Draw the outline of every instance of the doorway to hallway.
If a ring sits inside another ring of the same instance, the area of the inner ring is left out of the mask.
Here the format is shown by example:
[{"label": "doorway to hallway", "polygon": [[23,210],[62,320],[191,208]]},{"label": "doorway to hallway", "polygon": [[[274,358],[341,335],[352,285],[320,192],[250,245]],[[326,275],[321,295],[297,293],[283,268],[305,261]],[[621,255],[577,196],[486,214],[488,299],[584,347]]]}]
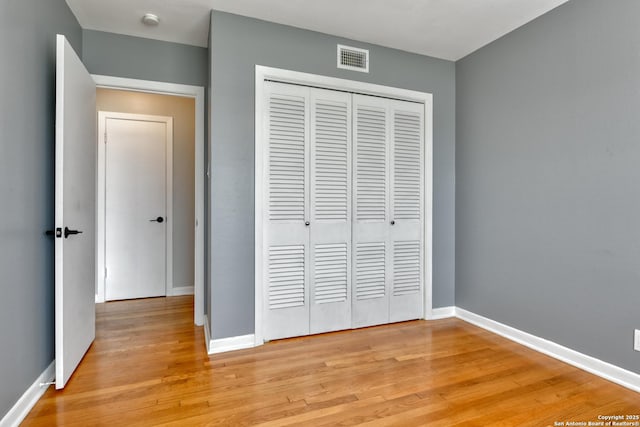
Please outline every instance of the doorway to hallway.
[{"label": "doorway to hallway", "polygon": [[[173,118],[174,139],[173,160],[170,164],[173,170],[173,197],[169,200],[177,210],[170,216],[173,221],[173,251],[168,251],[168,259],[174,261],[167,263],[167,296],[194,294],[194,323],[202,326],[204,319],[204,278],[205,274],[204,239],[205,152],[204,135],[204,87],[123,78],[108,76],[92,75],[97,87],[97,110],[148,115],[168,116]],[[105,270],[104,219],[98,216],[97,271],[96,302],[105,302]],[[99,189],[104,187],[104,162],[98,165]],[[106,196],[98,194],[98,212],[104,212]],[[170,111],[165,108],[166,103],[182,104]],[[163,222],[165,227],[169,226],[168,213]],[[185,135],[185,123],[189,127]]]}]

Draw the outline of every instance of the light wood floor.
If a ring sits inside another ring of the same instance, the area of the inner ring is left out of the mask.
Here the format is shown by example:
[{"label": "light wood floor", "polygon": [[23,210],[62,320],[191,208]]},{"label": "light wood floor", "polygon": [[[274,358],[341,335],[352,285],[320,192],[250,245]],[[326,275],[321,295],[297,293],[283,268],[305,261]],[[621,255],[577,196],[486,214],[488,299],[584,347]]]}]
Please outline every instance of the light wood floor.
[{"label": "light wood floor", "polygon": [[68,426],[246,425],[280,426],[289,425],[314,425],[485,426],[546,426],[558,421],[597,421],[598,415],[640,414],[640,395],[458,320],[420,321],[273,342],[258,348],[208,357],[206,353],[202,328],[192,326],[192,297],[175,297],[109,303],[97,305],[97,339],[64,391],[58,393],[51,387],[30,413],[23,426]]}]

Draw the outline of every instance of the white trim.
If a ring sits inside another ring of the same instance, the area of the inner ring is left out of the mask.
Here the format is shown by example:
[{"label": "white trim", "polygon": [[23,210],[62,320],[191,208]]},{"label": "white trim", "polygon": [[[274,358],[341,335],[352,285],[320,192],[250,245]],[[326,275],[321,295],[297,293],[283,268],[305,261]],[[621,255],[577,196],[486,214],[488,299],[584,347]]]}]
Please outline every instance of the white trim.
[{"label": "white trim", "polygon": [[[205,140],[204,136],[205,118],[204,110],[205,106],[204,88],[199,86],[186,85],[116,77],[100,75],[92,75],[97,87],[179,96],[194,98],[195,102],[195,174],[194,178],[195,184],[195,204],[194,279],[195,283],[194,292],[194,323],[201,326],[204,322],[204,270],[205,266],[204,251],[205,238],[204,233],[204,168]],[[97,300],[104,301],[104,294],[98,295]]]},{"label": "white trim", "polygon": [[262,179],[264,173],[263,166],[264,151],[262,142],[263,124],[263,108],[262,106],[265,94],[264,81],[265,73],[260,66],[256,66],[255,79],[255,113],[254,166],[254,194],[255,198],[254,205],[254,275],[255,288],[254,303],[254,318],[255,322],[254,331],[255,345],[258,346],[264,344],[263,323],[263,306],[264,302],[263,295],[263,243],[264,231],[263,226],[264,214],[263,209],[264,199],[264,191]]},{"label": "white trim", "polygon": [[160,82],[134,79],[92,74],[92,77],[98,88],[105,88],[125,90],[149,93],[177,95],[193,98],[197,98],[200,91],[204,97],[204,87],[188,85]]},{"label": "white trim", "polygon": [[255,200],[254,204],[255,214],[255,252],[254,256],[255,288],[255,346],[264,344],[263,325],[263,241],[264,237],[263,214],[264,181],[263,176],[263,130],[264,80],[272,80],[280,82],[314,86],[328,89],[348,91],[361,94],[386,97],[421,103],[425,105],[425,167],[427,171],[425,175],[425,207],[424,241],[425,249],[424,318],[430,318],[432,314],[432,247],[433,171],[433,98],[432,94],[362,82],[305,73],[256,65],[255,72],[255,133],[254,184]]},{"label": "white trim", "polygon": [[0,427],[18,427],[38,401],[47,390],[49,385],[45,385],[45,383],[52,383],[55,377],[55,361],[53,361],[40,375],[34,382],[25,392],[8,412],[4,416],[0,421]]},{"label": "white trim", "polygon": [[[431,320],[455,317],[527,347],[610,381],[637,392],[640,392],[640,374],[632,372],[550,341],[476,314],[454,306],[433,309]],[[208,354],[213,354],[221,352],[253,347],[263,344],[257,341],[253,335],[248,335],[214,340],[210,340],[209,324],[205,321],[205,337]]]},{"label": "white trim", "polygon": [[434,308],[430,316],[425,319],[429,320],[435,320],[451,318],[456,317],[456,306],[450,306],[448,307]]},{"label": "white trim", "polygon": [[208,347],[208,354],[213,354],[237,350],[244,349],[253,348],[255,345],[255,338],[253,333],[248,335],[239,336],[217,339],[212,339]]},{"label": "white trim", "polygon": [[174,179],[173,168],[174,136],[173,125],[173,118],[169,117],[166,123],[167,128],[166,165],[166,198],[165,202],[167,215],[165,220],[166,224],[166,247],[165,251],[166,267],[165,294],[168,296],[173,288],[173,256],[174,252],[173,241],[173,219],[174,215],[173,204],[173,185]]},{"label": "white trim", "polygon": [[261,82],[266,79],[286,83],[291,83],[317,87],[332,90],[339,90],[353,92],[365,95],[380,96],[426,104],[431,104],[432,94],[411,90],[352,80],[331,77],[263,66],[256,64],[256,82]]},{"label": "white trim", "polygon": [[184,286],[182,287],[175,287],[170,289],[168,293],[168,296],[176,296],[193,295],[194,293],[194,286]]},{"label": "white trim", "polygon": [[257,346],[254,335],[252,334],[218,339],[212,340],[207,315],[204,315],[204,333],[206,349],[209,355],[219,353],[236,350],[251,348]]},{"label": "white trim", "polygon": [[550,341],[476,314],[456,306],[456,317],[530,348],[603,378],[640,393],[640,375],[595,358],[584,354]]},{"label": "white trim", "polygon": [[105,240],[106,236],[106,207],[105,203],[106,197],[106,120],[111,119],[117,119],[163,123],[166,127],[166,144],[165,149],[166,153],[165,168],[166,174],[165,178],[166,198],[165,203],[166,213],[165,217],[166,225],[165,272],[165,296],[171,296],[173,287],[173,148],[173,118],[167,116],[149,115],[104,111],[98,111],[98,150],[97,160],[98,168],[97,209],[97,242],[96,246],[97,256],[97,289],[101,299],[106,300],[106,282],[105,278],[106,258]]},{"label": "white trim", "polygon": [[424,221],[423,226],[424,234],[423,238],[424,252],[424,279],[425,283],[424,290],[424,318],[427,319],[433,315],[433,292],[432,288],[433,266],[433,158],[433,96],[430,94],[425,94],[424,105],[424,142],[425,146],[424,159],[424,166],[425,170],[424,177]]},{"label": "white trim", "polygon": [[210,350],[211,348],[211,335],[210,331],[209,322],[207,315],[205,315],[207,314],[203,315],[204,329],[204,336],[206,349],[208,354],[211,354]]}]

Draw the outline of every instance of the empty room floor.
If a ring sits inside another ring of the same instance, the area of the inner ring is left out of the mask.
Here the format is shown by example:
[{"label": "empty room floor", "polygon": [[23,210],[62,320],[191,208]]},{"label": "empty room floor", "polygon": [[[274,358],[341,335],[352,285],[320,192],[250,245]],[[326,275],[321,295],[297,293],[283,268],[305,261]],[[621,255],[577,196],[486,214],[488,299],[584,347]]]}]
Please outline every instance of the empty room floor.
[{"label": "empty room floor", "polygon": [[97,306],[97,338],[63,392],[49,389],[24,421],[24,426],[64,426],[253,425],[273,426],[296,425],[333,426],[338,425],[463,426],[545,426],[560,422],[598,421],[600,415],[630,415],[640,413],[640,394],[629,390],[459,320],[416,321],[272,342],[257,348],[207,356],[203,328],[193,326],[193,298],[189,296],[105,303]]}]

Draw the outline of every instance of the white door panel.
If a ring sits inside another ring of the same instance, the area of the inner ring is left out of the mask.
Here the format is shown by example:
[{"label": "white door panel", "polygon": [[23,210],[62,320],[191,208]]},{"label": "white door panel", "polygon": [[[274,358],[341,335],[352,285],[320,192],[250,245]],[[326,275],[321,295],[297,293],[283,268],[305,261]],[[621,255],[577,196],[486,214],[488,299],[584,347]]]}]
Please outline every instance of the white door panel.
[{"label": "white door panel", "polygon": [[389,245],[390,178],[389,155],[390,135],[389,100],[370,96],[353,95],[353,145],[354,171],[353,175],[354,197],[354,228],[353,233],[354,261],[352,289],[353,301],[353,328],[389,323],[389,295],[391,284],[389,269],[392,261]]},{"label": "white door panel", "polygon": [[156,119],[115,118],[106,116],[106,153],[105,232],[106,300],[114,300],[161,296],[166,295],[167,205],[167,153],[172,132],[172,119],[160,117]]},{"label": "white door panel", "polygon": [[389,272],[391,277],[392,288],[390,296],[390,321],[395,322],[421,318],[423,314],[423,299],[424,277],[423,258],[424,184],[424,108],[422,104],[390,100],[391,132],[391,221],[389,246],[392,251],[392,268]]},{"label": "white door panel", "polygon": [[309,334],[309,228],[309,179],[308,160],[309,152],[309,89],[303,87],[266,82],[265,110],[267,114],[265,122],[267,141],[264,159],[266,204],[265,209],[267,224],[264,230],[264,281],[266,285],[264,289],[263,307],[265,319],[264,339],[269,340]]},{"label": "white door panel", "polygon": [[351,95],[347,93],[318,89],[309,89],[311,109],[310,179],[311,203],[310,238],[310,333],[319,333],[351,328],[351,148]]},{"label": "white door panel", "polygon": [[55,184],[55,347],[56,373],[56,389],[63,388],[95,338],[95,218],[96,186],[96,154],[95,83],[64,36],[57,35],[56,91],[56,159]]}]

